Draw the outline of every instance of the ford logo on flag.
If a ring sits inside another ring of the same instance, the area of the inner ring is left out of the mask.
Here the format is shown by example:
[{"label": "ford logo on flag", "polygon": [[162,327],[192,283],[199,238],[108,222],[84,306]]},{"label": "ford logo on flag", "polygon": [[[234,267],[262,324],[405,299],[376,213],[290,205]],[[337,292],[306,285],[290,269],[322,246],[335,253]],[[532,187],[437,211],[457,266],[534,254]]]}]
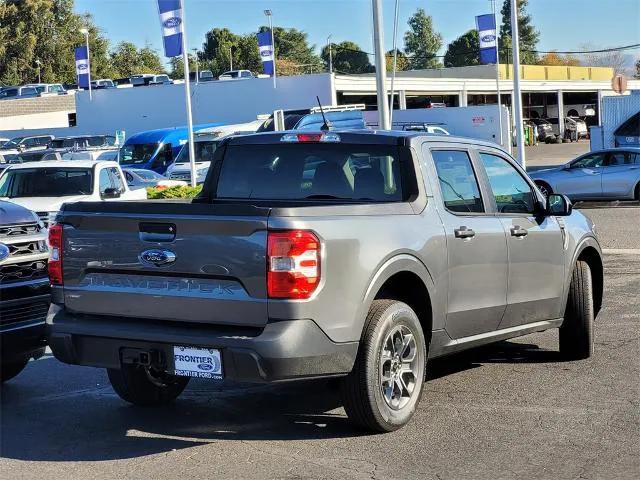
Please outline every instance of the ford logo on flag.
[{"label": "ford logo on flag", "polygon": [[87,70],[88,67],[87,64],[83,63],[81,63],[77,65],[78,70],[82,71]]},{"label": "ford logo on flag", "polygon": [[495,41],[496,37],[494,34],[487,34],[481,38],[481,41],[484,43],[489,43]]},{"label": "ford logo on flag", "polygon": [[139,261],[145,265],[150,266],[159,267],[171,264],[176,261],[176,254],[168,250],[153,249],[142,252],[139,256]]},{"label": "ford logo on flag", "polygon": [[5,244],[1,243],[0,244],[0,261],[4,260],[10,256],[10,251],[8,247]]},{"label": "ford logo on flag", "polygon": [[261,51],[260,54],[262,57],[271,57],[272,55],[272,50],[268,49],[265,49]]},{"label": "ford logo on flag", "polygon": [[165,20],[163,24],[165,28],[170,29],[176,28],[181,25],[182,21],[181,18],[177,17],[173,17],[166,20]]}]

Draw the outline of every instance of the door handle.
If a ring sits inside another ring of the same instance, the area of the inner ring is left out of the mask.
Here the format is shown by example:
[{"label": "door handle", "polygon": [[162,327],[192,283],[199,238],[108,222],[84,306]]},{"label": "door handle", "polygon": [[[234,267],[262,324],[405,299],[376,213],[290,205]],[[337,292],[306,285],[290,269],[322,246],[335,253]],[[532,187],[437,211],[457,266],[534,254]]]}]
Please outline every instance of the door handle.
[{"label": "door handle", "polygon": [[528,232],[527,230],[522,228],[518,225],[517,225],[510,227],[510,232],[511,236],[518,237],[522,237],[527,236]]},{"label": "door handle", "polygon": [[463,238],[461,239],[471,238],[475,236],[475,234],[474,230],[470,229],[465,226],[462,226],[457,229],[454,230],[454,234],[455,238]]}]

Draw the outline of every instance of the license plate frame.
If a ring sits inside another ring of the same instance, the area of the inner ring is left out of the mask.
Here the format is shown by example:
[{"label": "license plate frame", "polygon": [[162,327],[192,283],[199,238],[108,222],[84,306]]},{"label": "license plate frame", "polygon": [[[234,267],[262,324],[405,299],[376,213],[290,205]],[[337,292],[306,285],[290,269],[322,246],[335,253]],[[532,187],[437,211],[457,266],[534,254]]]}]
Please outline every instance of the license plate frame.
[{"label": "license plate frame", "polygon": [[172,373],[177,376],[196,378],[201,378],[218,381],[224,379],[224,374],[221,349],[209,348],[179,345],[180,346],[173,346],[173,361],[174,365]]}]

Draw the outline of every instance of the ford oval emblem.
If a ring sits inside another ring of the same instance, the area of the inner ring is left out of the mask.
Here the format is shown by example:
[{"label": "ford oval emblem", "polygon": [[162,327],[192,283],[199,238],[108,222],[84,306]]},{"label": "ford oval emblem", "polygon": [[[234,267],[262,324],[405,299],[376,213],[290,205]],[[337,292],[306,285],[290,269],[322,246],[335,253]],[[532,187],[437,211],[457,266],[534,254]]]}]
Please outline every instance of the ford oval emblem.
[{"label": "ford oval emblem", "polygon": [[173,17],[164,21],[164,24],[163,24],[165,28],[170,29],[177,28],[182,22],[181,18],[177,17]]},{"label": "ford oval emblem", "polygon": [[198,369],[205,371],[208,371],[213,370],[214,367],[210,364],[202,363],[198,365]]},{"label": "ford oval emblem", "polygon": [[82,63],[80,64],[78,64],[78,70],[83,71],[88,69],[86,68],[88,68],[86,64]]},{"label": "ford oval emblem", "polygon": [[496,36],[492,34],[490,34],[483,36],[481,39],[483,43],[487,43],[495,41],[496,37]]},{"label": "ford oval emblem", "polygon": [[159,267],[171,264],[176,261],[176,254],[168,250],[154,249],[143,251],[139,256],[140,262],[146,265],[150,266]]},{"label": "ford oval emblem", "polygon": [[260,51],[260,55],[263,57],[270,57],[272,54],[272,50],[268,49],[267,49]]},{"label": "ford oval emblem", "polygon": [[2,261],[9,257],[10,255],[10,251],[8,247],[5,244],[1,243],[0,244],[0,261]]}]

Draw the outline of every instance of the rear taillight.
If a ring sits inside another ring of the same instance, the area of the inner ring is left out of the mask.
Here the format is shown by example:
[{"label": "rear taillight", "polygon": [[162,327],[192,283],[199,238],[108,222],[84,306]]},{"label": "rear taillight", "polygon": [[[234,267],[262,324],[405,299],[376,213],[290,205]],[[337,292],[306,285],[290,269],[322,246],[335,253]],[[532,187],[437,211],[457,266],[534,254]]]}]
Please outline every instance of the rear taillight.
[{"label": "rear taillight", "polygon": [[54,224],[49,229],[49,249],[48,272],[50,283],[53,285],[63,285],[63,275],[62,268],[63,252],[62,248],[63,242],[63,227],[59,224]]},{"label": "rear taillight", "polygon": [[267,243],[267,289],[269,298],[298,299],[308,299],[316,289],[320,281],[320,241],[311,231],[298,230],[269,232]]}]

